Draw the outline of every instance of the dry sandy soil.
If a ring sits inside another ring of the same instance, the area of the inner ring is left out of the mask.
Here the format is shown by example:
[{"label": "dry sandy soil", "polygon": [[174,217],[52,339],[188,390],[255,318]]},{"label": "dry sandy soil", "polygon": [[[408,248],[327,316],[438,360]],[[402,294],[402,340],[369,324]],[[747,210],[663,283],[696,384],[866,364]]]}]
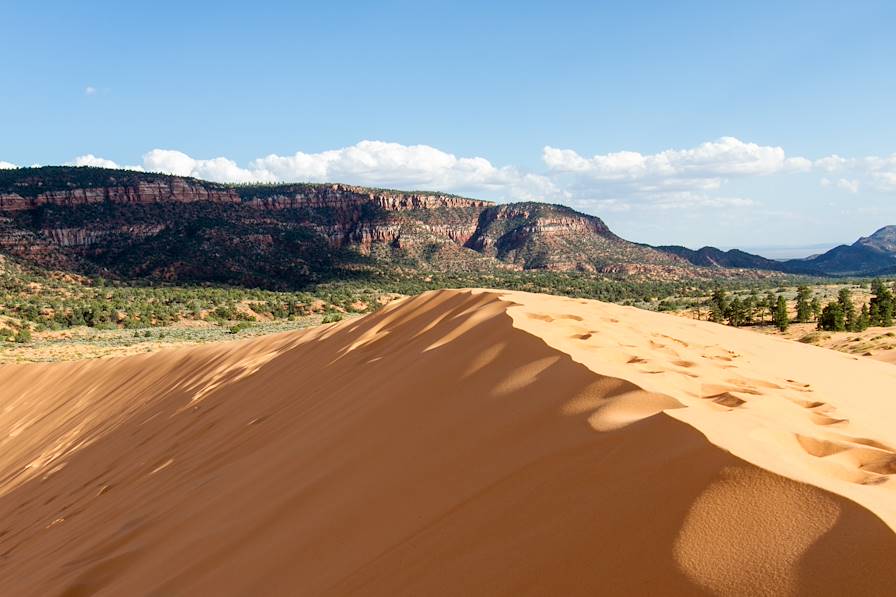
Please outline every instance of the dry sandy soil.
[{"label": "dry sandy soil", "polygon": [[896,366],[743,330],[597,302],[500,291],[438,291],[397,302],[370,316],[310,330],[113,359],[0,366],[0,586],[4,595],[692,595],[892,595],[896,584],[896,397]]},{"label": "dry sandy soil", "polygon": [[834,332],[817,330],[815,322],[807,324],[791,324],[783,334],[773,327],[765,326],[756,329],[763,332],[779,335],[790,339],[860,356],[867,357],[896,365],[896,327],[872,327],[860,332]]}]

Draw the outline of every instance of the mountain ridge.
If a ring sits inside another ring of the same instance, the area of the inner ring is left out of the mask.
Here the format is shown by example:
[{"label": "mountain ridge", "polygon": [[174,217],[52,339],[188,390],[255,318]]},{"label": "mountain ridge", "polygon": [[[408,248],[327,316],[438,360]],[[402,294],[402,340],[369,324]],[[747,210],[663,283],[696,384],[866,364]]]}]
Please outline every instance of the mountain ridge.
[{"label": "mountain ridge", "polygon": [[436,192],[377,189],[341,184],[230,185],[161,174],[83,167],[54,167],[0,171],[0,250],[42,266],[126,278],[143,278],[179,282],[216,282],[265,286],[297,286],[375,265],[401,265],[418,269],[530,269],[595,272],[635,267],[659,276],[683,277],[700,273],[684,259],[617,237],[600,218],[559,205],[531,202],[504,204]]},{"label": "mountain ridge", "polygon": [[674,245],[656,247],[619,238],[602,219],[562,205],[538,202],[499,203],[433,191],[404,191],[335,183],[228,184],[158,173],[88,167],[48,166],[0,171],[0,251],[42,267],[126,279],[221,283],[267,287],[299,287],[376,267],[402,267],[414,270],[546,270],[671,279],[743,275],[747,271],[811,275],[864,275],[896,271],[896,226],[883,227],[871,235],[811,258],[777,261],[736,249],[724,251],[709,246],[694,250]]},{"label": "mountain ridge", "polygon": [[735,249],[725,251],[709,246],[695,250],[675,245],[657,247],[657,249],[676,255],[695,265],[710,267],[737,267],[751,269],[761,269],[795,274],[839,276],[858,275],[883,275],[896,272],[896,225],[888,225],[880,228],[869,236],[860,238],[850,245],[841,244],[823,253],[800,259],[774,260]]}]

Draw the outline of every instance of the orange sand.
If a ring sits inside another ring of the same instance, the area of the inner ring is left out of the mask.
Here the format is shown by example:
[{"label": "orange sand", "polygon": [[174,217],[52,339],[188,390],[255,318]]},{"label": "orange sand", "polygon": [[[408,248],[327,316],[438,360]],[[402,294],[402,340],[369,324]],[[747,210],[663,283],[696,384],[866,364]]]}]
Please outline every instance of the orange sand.
[{"label": "orange sand", "polygon": [[130,595],[888,595],[896,591],[896,452],[896,367],[742,330],[595,302],[499,291],[440,291],[395,303],[370,316],[312,330],[110,360],[0,366],[0,595]]}]

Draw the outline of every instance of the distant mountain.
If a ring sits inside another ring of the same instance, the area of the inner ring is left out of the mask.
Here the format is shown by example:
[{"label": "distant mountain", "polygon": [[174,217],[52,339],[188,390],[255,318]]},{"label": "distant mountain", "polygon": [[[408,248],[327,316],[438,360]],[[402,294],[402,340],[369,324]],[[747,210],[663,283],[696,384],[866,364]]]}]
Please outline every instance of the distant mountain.
[{"label": "distant mountain", "polygon": [[616,237],[600,219],[559,205],[519,203],[503,205],[436,192],[408,192],[334,184],[231,185],[160,174],[82,167],[43,167],[0,171],[0,251],[39,266],[122,279],[141,279],[177,282],[207,282],[266,287],[300,288],[305,285],[383,267],[424,270],[487,271],[502,269],[529,269],[642,274],[662,278],[716,275],[696,268],[681,257]]},{"label": "distant mountain", "polygon": [[822,273],[828,275],[870,275],[892,273],[896,270],[896,225],[884,226],[868,237],[862,237],[851,245],[841,245],[813,258],[801,260],[791,260],[785,263],[793,271],[801,270],[813,273]]},{"label": "distant mountain", "polygon": [[679,246],[661,246],[657,249],[680,257],[695,265],[706,267],[757,269],[797,274],[828,276],[869,276],[896,273],[896,226],[887,226],[880,229],[870,236],[861,238],[851,245],[841,245],[821,254],[806,258],[781,261],[772,260],[756,255],[737,250],[722,251],[713,247],[704,247],[698,250],[693,250]]},{"label": "distant mountain", "polygon": [[709,246],[694,250],[681,246],[671,245],[673,246],[659,246],[657,249],[680,257],[695,265],[706,267],[733,268],[760,269],[773,271],[781,269],[781,262],[765,258],[736,249],[725,251]]}]

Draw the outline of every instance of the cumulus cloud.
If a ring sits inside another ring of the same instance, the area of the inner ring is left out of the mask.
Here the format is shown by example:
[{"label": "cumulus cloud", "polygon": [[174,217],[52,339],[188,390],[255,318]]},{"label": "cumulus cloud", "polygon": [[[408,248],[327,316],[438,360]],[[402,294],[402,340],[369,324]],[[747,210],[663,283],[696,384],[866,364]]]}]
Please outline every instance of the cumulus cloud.
[{"label": "cumulus cloud", "polygon": [[855,194],[860,190],[861,184],[859,180],[854,179],[838,178],[840,179],[833,180],[827,177],[823,177],[819,182],[822,187],[829,188],[837,188]]},{"label": "cumulus cloud", "polygon": [[636,180],[649,178],[662,179],[714,179],[722,177],[760,175],[809,170],[813,164],[807,159],[800,157],[787,157],[782,147],[763,146],[753,143],[746,143],[734,137],[723,137],[715,141],[706,142],[694,148],[686,149],[670,149],[654,154],[625,151],[599,155],[587,158],[570,149],[559,149],[548,146],[543,149],[543,160],[551,171],[583,174],[598,180]]},{"label": "cumulus cloud", "polygon": [[695,207],[718,208],[731,208],[754,207],[758,205],[757,202],[749,198],[739,197],[721,197],[702,194],[689,193],[685,192],[666,195],[659,198],[653,206],[663,209],[677,209]]},{"label": "cumulus cloud", "polygon": [[497,167],[483,157],[459,157],[427,145],[406,145],[376,141],[362,141],[350,147],[316,153],[298,152],[290,156],[269,155],[253,161],[249,166],[256,172],[268,173],[278,180],[305,180],[318,182],[340,180],[375,186],[415,188],[461,191],[477,191],[517,198],[534,198],[546,195],[555,195],[558,191],[546,176],[523,172],[513,167]]},{"label": "cumulus cloud", "polygon": [[0,160],[0,170],[7,169],[14,169],[19,167],[15,164],[8,162]]},{"label": "cumulus cloud", "polygon": [[234,182],[238,183],[259,182],[276,182],[280,180],[269,172],[242,168],[235,161],[222,157],[207,159],[195,159],[185,153],[175,150],[155,149],[143,155],[143,168],[149,171],[160,172],[182,176],[187,176],[219,182]]},{"label": "cumulus cloud", "polygon": [[733,137],[723,137],[691,148],[669,149],[653,154],[644,154],[633,151],[622,151],[586,157],[571,149],[562,149],[548,146],[543,149],[542,157],[552,181],[566,190],[583,206],[592,203],[598,205],[611,199],[631,204],[663,209],[676,208],[728,208],[752,206],[752,200],[714,195],[731,179],[801,172],[812,169],[812,162],[806,158],[786,155],[784,148],[745,142]]},{"label": "cumulus cloud", "polygon": [[835,154],[815,161],[815,168],[833,174],[843,174],[849,177],[840,178],[835,184],[826,178],[821,180],[823,185],[828,186],[834,184],[844,190],[854,193],[858,191],[861,186],[866,186],[872,189],[885,192],[896,191],[896,153],[889,156],[870,156],[855,158],[845,158]]},{"label": "cumulus cloud", "polygon": [[[87,154],[85,155],[79,156],[70,162],[69,165],[80,166],[85,166],[116,169],[121,168],[116,162],[95,156],[92,154]],[[131,167],[128,169],[139,169],[139,167]]]},{"label": "cumulus cloud", "polygon": [[610,199],[623,199],[627,202],[644,203],[661,208],[680,208],[743,207],[749,204],[747,199],[720,198],[714,195],[729,179],[808,171],[813,163],[806,158],[787,156],[783,148],[745,142],[733,137],[723,137],[717,140],[706,142],[692,148],[666,150],[653,154],[644,154],[632,151],[622,151],[585,157],[574,150],[545,146],[542,156],[552,181],[566,189],[583,204],[600,202]]},{"label": "cumulus cloud", "polygon": [[[193,177],[219,182],[344,182],[362,185],[408,189],[422,189],[477,194],[496,199],[532,200],[563,197],[563,192],[547,177],[508,166],[498,167],[482,157],[459,157],[427,145],[408,146],[377,141],[363,141],[349,147],[316,153],[299,152],[286,156],[272,154],[253,160],[245,168],[228,158],[197,159],[181,151],[166,149],[154,149],[143,155],[142,166],[130,166],[126,168]],[[71,164],[119,168],[116,162],[89,154],[74,159]]]},{"label": "cumulus cloud", "polygon": [[219,182],[340,182],[381,187],[445,191],[497,200],[538,200],[564,203],[587,210],[624,212],[634,209],[730,209],[757,206],[756,201],[740,196],[734,180],[815,171],[825,175],[820,184],[852,194],[868,190],[896,190],[896,154],[886,157],[845,158],[834,154],[814,161],[798,156],[787,155],[783,148],[746,142],[733,137],[724,137],[689,148],[669,149],[650,155],[628,150],[585,157],[574,150],[548,146],[543,149],[541,171],[530,171],[509,165],[496,165],[484,157],[456,155],[428,145],[412,145],[366,140],[347,147],[313,153],[300,151],[289,155],[270,154],[241,164],[227,157],[197,158],[175,149],[154,149],[143,155],[140,166],[119,166],[117,162],[90,154],[77,157],[72,164],[116,168],[120,167],[187,176]]}]

